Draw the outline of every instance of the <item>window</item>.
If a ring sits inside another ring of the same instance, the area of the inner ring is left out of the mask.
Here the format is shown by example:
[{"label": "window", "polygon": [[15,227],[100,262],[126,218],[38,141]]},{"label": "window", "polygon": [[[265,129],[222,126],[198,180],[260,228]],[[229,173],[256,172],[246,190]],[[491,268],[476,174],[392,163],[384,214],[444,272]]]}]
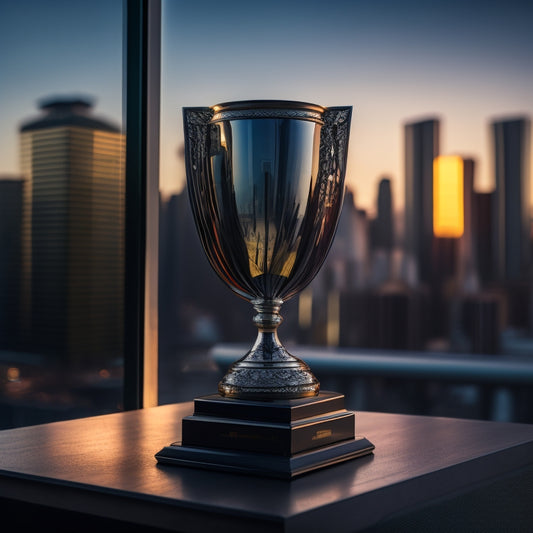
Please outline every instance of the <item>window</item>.
[{"label": "window", "polygon": [[[371,356],[413,354],[422,361],[448,356],[464,362],[499,354],[499,361],[522,360],[533,345],[531,286],[530,118],[533,110],[526,88],[533,83],[529,61],[532,51],[526,20],[532,16],[531,6],[450,2],[423,7],[414,2],[274,2],[263,4],[228,4],[163,1],[161,123],[160,403],[189,399],[196,394],[214,392],[221,370],[213,364],[229,358],[216,355],[231,352],[234,361],[246,352],[255,338],[251,306],[230,292],[212,272],[203,255],[189,211],[185,180],[181,108],[252,99],[302,100],[323,105],[354,105],[345,204],[334,245],[323,268],[308,289],[282,306],[281,340],[295,353],[344,353]],[[324,386],[339,387],[356,408],[482,417],[494,416],[495,410],[505,411],[506,388],[494,408],[483,406],[484,391],[479,382],[463,385],[390,379],[377,376],[347,381],[326,372],[322,377]],[[515,389],[514,405],[523,405],[527,398]],[[516,417],[531,421],[533,413],[522,413]]]},{"label": "window", "polygon": [[[255,337],[251,308],[222,285],[205,260],[190,214],[185,186],[181,108],[244,99],[294,99],[329,105],[354,105],[345,205],[335,243],[326,264],[309,288],[283,305],[282,341],[296,353],[307,350],[350,355],[440,357],[444,352],[464,361],[487,355],[526,361],[532,344],[531,274],[530,119],[533,109],[527,88],[531,86],[529,27],[532,6],[451,2],[423,8],[413,2],[286,2],[217,4],[162,0],[162,32],[159,36],[159,1],[146,0],[82,2],[26,0],[1,6],[0,107],[2,113],[0,154],[0,424],[5,427],[183,400],[214,390],[222,369],[213,355],[228,347],[236,359]],[[341,384],[339,375],[324,376],[323,385],[340,388],[356,408],[425,412],[461,416],[494,416],[482,410],[483,391],[477,382],[465,387],[375,377]],[[525,387],[498,390],[515,405],[532,405]],[[454,229],[435,218],[438,205],[439,215],[455,213]],[[453,175],[448,175],[442,157],[455,159]],[[520,420],[531,421],[532,413],[523,407]],[[161,90],[159,80],[159,43],[162,47]],[[123,51],[127,98],[123,102]]]},{"label": "window", "polygon": [[4,428],[115,411],[122,408],[124,353],[125,134],[122,125],[122,1],[73,2],[24,0],[1,5],[0,107],[2,116],[0,154],[0,427]]}]

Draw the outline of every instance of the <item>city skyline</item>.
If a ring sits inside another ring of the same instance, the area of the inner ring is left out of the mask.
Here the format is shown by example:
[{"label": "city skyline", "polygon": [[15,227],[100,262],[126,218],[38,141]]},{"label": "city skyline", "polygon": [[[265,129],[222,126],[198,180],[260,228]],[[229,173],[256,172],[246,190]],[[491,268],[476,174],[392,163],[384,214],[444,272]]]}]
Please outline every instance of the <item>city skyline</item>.
[{"label": "city skyline", "polygon": [[[222,9],[216,1],[163,0],[162,30],[160,272],[159,317],[159,402],[176,401],[176,392],[190,399],[196,373],[214,366],[207,350],[216,343],[250,341],[255,333],[249,303],[236,299],[212,272],[200,246],[183,186],[185,175],[181,154],[182,107],[211,105],[223,101],[267,98],[308,101],[327,106],[354,105],[347,179],[348,195],[334,247],[313,288],[284,305],[282,339],[296,345],[315,344],[359,350],[409,350],[417,356],[455,350],[458,360],[471,358],[471,353],[530,357],[533,335],[531,280],[501,280],[491,257],[505,255],[495,248],[493,235],[499,226],[493,206],[502,196],[496,187],[494,121],[533,116],[533,41],[530,37],[533,3],[514,0],[425,2],[385,0],[317,1],[226,2]],[[56,350],[38,339],[28,354],[14,334],[19,324],[13,314],[20,301],[21,240],[16,237],[31,206],[22,200],[28,177],[19,160],[19,127],[37,118],[36,103],[51,97],[91,97],[95,115],[123,128],[123,0],[0,0],[0,140],[0,242],[8,254],[0,258],[0,290],[3,295],[2,330],[0,406],[8,413],[0,423],[25,424],[122,408],[123,359],[95,346],[99,335],[90,333],[83,316],[60,304],[62,311],[78,319],[66,325],[68,336],[78,334],[77,346],[89,351],[86,362],[97,366],[70,375],[60,362],[60,373],[51,366]],[[439,121],[440,156],[458,155],[463,163],[465,213],[473,224],[459,239],[434,236],[430,290],[420,285],[413,262],[406,261],[403,234],[404,216],[397,216],[405,197],[404,134],[406,125],[433,118]],[[121,236],[108,231],[105,219],[98,220],[102,238],[94,254],[84,247],[86,222],[80,217],[63,223],[83,229],[67,246],[76,252],[78,274],[87,273],[87,255],[101,256],[104,249],[120,252]],[[35,223],[36,254],[53,259],[40,245],[53,246],[54,232]],[[120,320],[120,313],[101,299],[96,304],[98,319]],[[121,209],[113,209],[114,219],[106,222],[120,232]],[[367,384],[375,391],[391,390],[390,383]],[[531,418],[528,397],[517,404]],[[98,267],[99,278],[108,278],[105,260]],[[404,399],[410,395],[408,382],[399,388]],[[61,291],[74,295],[67,277]],[[426,414],[431,407],[426,400],[418,406]],[[103,188],[94,197],[107,204]],[[474,193],[472,178],[476,176],[476,187],[488,192]],[[44,201],[31,207],[43,214]],[[76,216],[89,206],[84,198]],[[467,277],[477,267],[478,280]],[[464,403],[454,413],[465,416]],[[455,403],[456,388],[447,391]],[[86,300],[76,296],[79,310]],[[395,391],[390,407],[398,407]],[[86,295],[97,292],[85,284]],[[105,358],[98,363],[92,351]],[[63,208],[49,210],[59,216]],[[50,330],[43,321],[41,331]]]},{"label": "city skyline", "polygon": [[[350,173],[347,178],[347,184],[350,189],[349,199],[353,198],[355,202],[355,210],[352,217],[359,224],[369,225],[364,231],[366,236],[360,231],[361,242],[356,243],[354,250],[366,246],[365,242],[375,236],[372,231],[377,235],[381,222],[376,221],[375,217],[379,212],[379,194],[380,184],[387,180],[388,209],[395,212],[401,211],[405,203],[405,197],[409,198],[409,191],[419,191],[420,196],[413,205],[407,202],[409,215],[406,229],[406,249],[415,259],[417,275],[421,276],[422,281],[431,279],[432,273],[431,243],[433,242],[433,202],[432,198],[433,182],[427,179],[429,175],[433,176],[432,167],[434,158],[438,155],[447,155],[451,151],[446,149],[450,139],[449,133],[445,142],[447,120],[444,111],[434,110],[430,113],[423,113],[420,119],[406,120],[407,112],[410,108],[408,104],[401,112],[401,116],[395,126],[399,130],[397,147],[400,146],[401,154],[398,158],[400,168],[395,171],[385,171],[387,160],[385,148],[385,139],[382,144],[384,151],[383,158],[375,157],[367,158],[367,164],[370,159],[373,164],[381,165],[382,170],[365,180],[364,173],[368,171],[360,170],[361,179],[350,179]],[[191,80],[191,89],[193,85],[202,89],[193,95],[198,102],[193,101],[189,103],[201,105],[204,97],[208,98],[215,89],[220,91],[220,100],[236,98],[245,98],[244,91],[240,97],[240,89],[236,91],[234,82],[223,83],[214,88],[208,83],[198,83],[202,76],[213,76],[220,63],[216,56],[220,53],[215,53],[213,58],[209,54],[205,55],[206,64],[192,59],[197,54],[201,55],[208,52],[204,44],[186,52],[191,56],[190,60],[184,57],[180,64],[183,68],[180,83],[176,84],[176,79],[172,80],[172,75],[174,71],[171,66],[169,51],[175,48],[171,38],[175,35],[171,30],[173,24],[177,24],[176,28],[181,28],[181,23],[174,18],[177,14],[176,7],[178,3],[163,2],[163,64],[162,115],[162,162],[161,191],[163,201],[182,190],[184,173],[179,154],[179,135],[181,131],[181,116],[164,112],[174,100],[177,106],[178,101],[189,102],[188,98],[193,98],[190,92],[187,97],[180,93],[184,81]],[[479,188],[479,177],[482,169],[493,165],[492,160],[496,152],[491,142],[491,134],[496,120],[488,120],[485,126],[490,143],[485,155],[485,161],[480,161],[478,157],[459,150],[455,151],[463,161],[470,161],[472,166],[470,186],[472,190]],[[302,97],[296,96],[296,91],[300,91],[305,76],[314,74],[311,67],[307,73],[308,57],[303,57],[298,72],[305,75],[303,80],[295,80],[293,85],[282,86],[276,85],[268,88],[269,93],[279,91],[279,98],[298,98],[318,101],[304,96],[312,93],[307,87],[302,93]],[[281,5],[275,1],[267,10],[262,8],[258,11],[238,12],[231,8],[220,21],[222,28],[232,13],[236,16],[235,20],[245,28],[250,26],[260,11],[269,21],[275,15],[280,13]],[[285,44],[290,43],[297,49],[310,41],[303,39],[301,32],[305,29],[305,19],[290,25],[290,31],[284,26],[272,26],[272,36],[278,36]],[[429,36],[427,29],[424,25],[428,13],[414,11],[410,12],[419,14],[415,21],[407,22],[405,27],[394,25],[389,13],[383,24],[383,29],[388,28],[392,37],[397,38],[402,33],[401,28],[405,29],[411,25],[419,30],[418,37]],[[317,59],[329,51],[337,50],[344,59],[352,52],[340,52],[339,45],[344,38],[346,44],[352,44],[357,43],[360,37],[346,34],[341,37],[326,35],[324,45],[325,50],[319,47],[311,48],[318,54]],[[412,173],[409,153],[416,159],[426,150],[423,146],[430,136],[420,129],[420,133],[406,134],[414,128],[420,128],[424,123],[429,125],[429,131],[434,131],[435,140],[430,142],[434,144],[433,150],[422,157],[425,170]],[[355,86],[351,84],[353,80],[341,86],[324,88],[319,78],[317,84],[311,89],[318,94],[335,94],[342,98]],[[261,57],[279,57],[282,63],[286,60],[280,55],[282,44],[277,41],[271,51],[264,48],[265,42],[265,36],[260,34],[257,40]],[[365,144],[361,142],[361,137],[358,131],[358,126],[354,126],[351,133],[352,138],[350,148],[351,159],[357,158],[357,154]],[[172,186],[165,186],[165,179],[168,183],[168,167],[165,172],[165,143],[170,143],[173,148],[167,159],[178,165],[171,174],[173,181]],[[336,20],[341,13],[340,7],[353,14],[349,5],[342,2],[334,5],[340,9],[329,12],[325,15],[325,22]],[[368,6],[364,7],[362,3],[354,2],[361,10],[356,12],[365,20],[375,20],[375,14]],[[328,64],[332,74],[342,74],[347,72],[343,62],[337,58]],[[114,121],[120,123],[116,108],[112,113],[108,113],[106,106],[100,106],[97,102],[96,111]],[[189,10],[189,6],[181,5],[180,12],[195,20],[194,10]],[[436,43],[442,45],[442,27],[436,33],[433,49],[437,52]],[[528,113],[516,112],[499,116],[507,119],[511,117],[528,117]],[[229,36],[227,40],[228,50],[239,45],[239,40]],[[33,105],[36,100],[52,96],[56,93],[33,94]],[[411,63],[404,68],[412,74],[422,65]],[[298,13],[291,8],[287,13],[288,21],[293,20]],[[29,118],[33,112],[25,111],[24,115],[17,118],[16,122],[20,127],[20,121],[24,118]],[[186,40],[189,30],[184,28],[179,32],[181,40]],[[233,69],[226,65],[225,70],[218,71],[219,76],[223,74],[229,75]],[[24,174],[23,169],[17,168],[11,172],[16,177]],[[177,94],[170,97],[167,90],[172,87],[178,88]],[[415,147],[411,150],[407,149],[407,145],[414,142],[421,143],[419,148]],[[479,42],[483,42],[486,36],[484,31],[478,31]],[[165,130],[171,122],[174,126],[172,134],[166,134]],[[401,235],[401,228],[394,224],[394,231],[397,238]],[[465,27],[459,24],[458,34],[461,40]],[[259,92],[257,97],[267,97],[267,89],[263,88],[263,93]],[[486,172],[492,181],[496,178],[496,172]],[[491,20],[495,13],[490,11],[486,15],[486,20]],[[211,37],[215,40],[220,28],[216,27]],[[448,44],[458,52],[459,43]],[[366,196],[360,192],[365,185],[368,189]],[[423,237],[415,235],[418,230],[426,233]],[[428,92],[419,92],[418,96],[428,97]],[[243,28],[240,39],[247,34],[248,30]],[[345,28],[347,23],[343,21],[339,28]],[[240,66],[234,68],[243,68],[240,58],[237,62]],[[252,73],[258,64],[250,65]],[[387,116],[388,124],[392,120],[394,116]],[[482,67],[484,63],[480,55],[478,58]],[[415,82],[417,76],[413,76],[409,83]],[[403,80],[404,84],[409,76],[405,74]],[[442,7],[437,7],[436,12],[442,12]],[[281,96],[281,90],[286,91],[286,96]],[[369,224],[370,221],[375,221],[372,229]],[[497,190],[493,187],[480,190]],[[522,41],[514,39],[514,45]],[[360,262],[364,269],[365,260]],[[413,49],[413,42],[407,48]],[[373,106],[379,100],[373,99]],[[375,49],[383,51],[383,46]],[[0,169],[5,177],[5,169]],[[71,9],[70,16],[76,11]],[[115,16],[118,11],[115,4]],[[469,51],[476,57],[476,52]],[[208,65],[216,70],[209,70]],[[446,108],[447,100],[442,105]],[[394,103],[395,109],[400,104]],[[362,270],[357,275],[360,279]],[[74,3],[74,7],[82,5]],[[407,186],[403,179],[407,178]],[[99,98],[92,98],[98,102]],[[530,150],[530,143],[526,148]],[[509,18],[514,20],[514,15]],[[298,42],[301,37],[303,42]],[[401,82],[397,87],[402,87]],[[473,182],[474,177],[478,182]],[[448,24],[451,22],[445,18]],[[520,60],[520,56],[514,60]],[[353,121],[357,124],[357,118]],[[381,130],[385,133],[385,127]],[[390,222],[387,227],[391,227]]]},{"label": "city skyline", "polygon": [[[347,183],[354,189],[357,205],[374,210],[378,181],[388,175],[395,197],[400,199],[404,184],[402,131],[405,123],[436,115],[441,121],[441,152],[476,160],[476,187],[488,191],[494,186],[490,150],[490,122],[500,117],[533,116],[533,72],[529,65],[533,52],[533,42],[529,38],[528,21],[533,18],[533,3],[520,2],[436,2],[429,6],[412,1],[400,3],[382,0],[377,2],[329,2],[326,10],[321,2],[271,2],[267,5],[230,2],[222,13],[213,2],[193,3],[163,0],[161,155],[161,192],[166,196],[181,189],[184,182],[183,164],[177,156],[182,138],[181,106],[209,105],[233,99],[266,98],[306,100],[324,105],[354,105]],[[18,174],[16,134],[20,117],[28,116],[38,98],[59,94],[96,95],[98,111],[120,124],[122,107],[122,1],[95,1],[89,9],[84,2],[45,2],[29,1],[1,3],[0,34],[3,49],[11,51],[1,57],[0,104],[3,120],[0,132],[0,173]]]},{"label": "city skyline", "polygon": [[163,34],[162,175],[179,173],[181,163],[164,155],[175,154],[180,129],[179,105],[203,106],[229,100],[271,98],[303,100],[323,105],[354,105],[348,164],[347,182],[355,191],[356,205],[373,209],[379,180],[383,175],[391,176],[397,199],[403,189],[403,124],[437,115],[442,122],[441,153],[473,158],[478,162],[478,186],[489,190],[493,180],[489,151],[490,133],[488,124],[500,115],[531,114],[533,108],[530,96],[533,83],[530,64],[533,49],[526,20],[533,18],[533,6],[518,2],[474,2],[433,2],[429,5],[418,2],[330,2],[326,9],[321,2],[291,3],[276,1],[246,9],[241,2],[233,2],[209,24],[203,13],[216,10],[213,3],[180,5],[175,3],[164,3]]},{"label": "city skyline", "polygon": [[[408,249],[410,240],[401,236],[391,208],[398,200],[387,177],[379,181],[375,217],[356,206],[349,189],[332,251],[315,281],[281,310],[287,324],[281,335],[292,344],[314,344],[335,348],[403,350],[515,355],[531,344],[533,315],[529,297],[533,286],[527,274],[507,279],[492,263],[504,256],[523,262],[512,250],[498,250],[492,229],[508,225],[499,223],[501,199],[510,215],[517,211],[530,180],[523,163],[530,159],[529,122],[493,122],[493,154],[504,171],[498,175],[499,184],[486,206],[489,223],[468,224],[482,195],[473,192],[474,163],[462,158],[452,180],[464,187],[461,203],[456,196],[454,209],[464,210],[462,230],[451,236],[434,225],[435,204],[442,208],[439,195],[449,196],[437,183],[450,177],[444,167],[434,171],[446,158],[438,154],[439,121],[425,121],[405,127],[406,171],[413,174],[412,186],[423,191],[422,182],[436,184],[425,190],[432,203],[413,204],[412,213],[422,211],[421,223],[431,235],[423,247]],[[104,329],[120,343],[120,279],[110,279],[120,270],[123,214],[116,203],[121,181],[122,134],[111,124],[90,114],[91,103],[75,98],[65,101],[41,101],[41,117],[21,124],[23,180],[0,180],[0,189],[7,193],[3,201],[12,208],[0,213],[0,238],[15,261],[22,247],[22,277],[0,278],[0,291],[7,295],[0,316],[8,316],[6,304],[24,310],[25,283],[31,278],[31,331],[22,334],[34,342],[25,345],[32,355],[68,367],[84,361],[96,368],[103,383],[110,376],[121,350],[113,343],[99,342]],[[253,335],[248,302],[233,302],[228,316],[229,293],[207,263],[194,227],[186,190],[161,203],[160,234],[160,301],[159,360],[164,369],[174,360],[200,353],[220,342],[247,342]],[[9,370],[17,382],[25,354],[17,355],[23,345],[4,328],[1,349],[11,363]],[[8,233],[19,226],[21,246]],[[26,256],[28,230],[31,226],[31,258]],[[492,268],[482,276],[474,266],[487,264]],[[417,257],[427,263],[425,273],[416,265]],[[527,229],[523,234],[529,248],[533,245]],[[483,246],[486,239],[492,240],[492,247]],[[512,232],[518,219],[510,219]],[[431,248],[429,257],[419,251]],[[68,347],[61,342],[69,338]]]}]

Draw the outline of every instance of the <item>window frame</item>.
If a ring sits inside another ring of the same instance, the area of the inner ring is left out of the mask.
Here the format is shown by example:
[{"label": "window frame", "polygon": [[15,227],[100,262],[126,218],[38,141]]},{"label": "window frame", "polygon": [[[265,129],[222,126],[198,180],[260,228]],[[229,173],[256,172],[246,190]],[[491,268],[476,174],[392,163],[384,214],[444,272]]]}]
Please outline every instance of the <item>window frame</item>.
[{"label": "window frame", "polygon": [[161,63],[161,0],[124,0],[123,105],[126,139],[125,174],[125,238],[124,361],[123,406],[125,411],[158,405],[158,258],[159,188],[160,79]]}]

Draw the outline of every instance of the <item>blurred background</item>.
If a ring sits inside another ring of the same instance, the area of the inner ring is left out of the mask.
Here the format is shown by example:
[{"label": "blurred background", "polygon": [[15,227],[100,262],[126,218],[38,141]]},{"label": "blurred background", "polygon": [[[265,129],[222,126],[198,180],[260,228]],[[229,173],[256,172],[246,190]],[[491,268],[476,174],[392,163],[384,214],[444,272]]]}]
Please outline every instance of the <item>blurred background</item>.
[{"label": "blurred background", "polygon": [[[181,108],[245,99],[303,100],[325,106],[354,105],[344,207],[334,245],[320,274],[304,292],[284,304],[280,338],[292,353],[308,361],[324,388],[345,392],[349,408],[533,423],[533,286],[531,216],[531,117],[533,113],[533,42],[530,37],[533,3],[518,1],[306,1],[257,3],[162,0],[159,307],[159,403],[171,403],[214,392],[224,369],[248,350],[256,335],[251,305],[235,296],[213,273],[201,249],[189,208],[185,179]],[[124,159],[122,54],[124,5],[122,1],[0,0],[0,372],[0,427],[4,428],[122,410],[124,282]]]}]

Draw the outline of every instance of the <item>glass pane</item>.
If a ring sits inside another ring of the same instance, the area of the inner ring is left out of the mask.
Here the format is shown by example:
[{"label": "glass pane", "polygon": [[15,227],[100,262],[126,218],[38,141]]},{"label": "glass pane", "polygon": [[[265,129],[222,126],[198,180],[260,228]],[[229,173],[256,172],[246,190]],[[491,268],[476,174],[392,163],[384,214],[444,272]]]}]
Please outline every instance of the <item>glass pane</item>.
[{"label": "glass pane", "polygon": [[[446,355],[450,362],[487,362],[487,357],[533,364],[533,331],[531,241],[530,133],[533,42],[528,35],[533,6],[519,3],[446,2],[423,7],[414,2],[274,1],[263,4],[229,2],[222,10],[216,2],[191,3],[163,1],[161,157],[160,401],[189,400],[196,394],[214,391],[230,351],[237,360],[249,349],[255,337],[252,306],[233,295],[212,272],[200,247],[190,213],[186,189],[181,108],[244,100],[273,99],[304,101],[326,106],[354,105],[344,207],[335,242],[324,266],[309,288],[283,305],[280,337],[295,355],[309,353],[328,359],[328,353],[370,357],[413,355],[421,364]],[[340,389],[357,408],[533,421],[533,401],[526,386],[494,381],[494,395],[475,376],[465,385],[442,381],[440,374],[422,380],[385,378],[373,364],[368,378],[322,371],[322,388]]]},{"label": "glass pane", "polygon": [[124,246],[124,136],[122,132],[122,1],[95,0],[95,2],[22,0],[2,3],[0,17],[0,116],[0,316],[0,427],[6,428],[119,410],[122,396],[122,350]]}]

